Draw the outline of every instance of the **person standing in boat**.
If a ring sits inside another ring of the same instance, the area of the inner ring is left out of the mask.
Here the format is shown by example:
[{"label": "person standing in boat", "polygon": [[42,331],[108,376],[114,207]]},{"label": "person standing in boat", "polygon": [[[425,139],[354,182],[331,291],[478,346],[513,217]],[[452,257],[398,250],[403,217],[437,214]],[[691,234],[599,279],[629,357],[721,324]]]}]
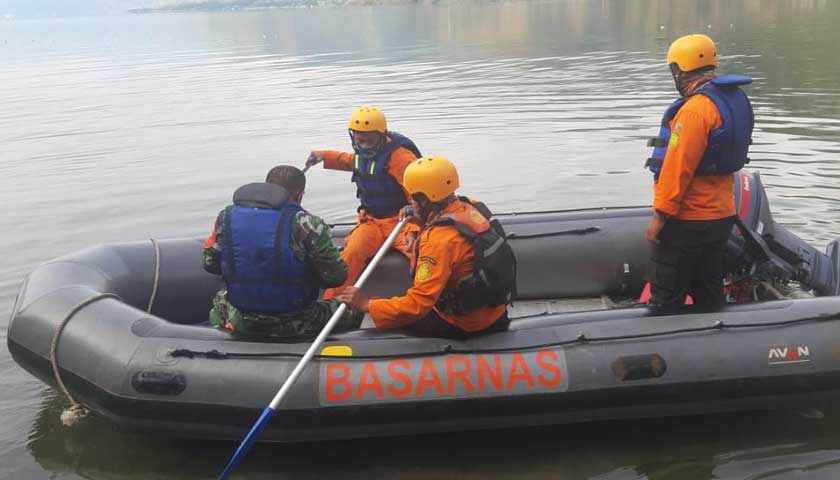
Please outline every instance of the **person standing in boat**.
[{"label": "person standing in boat", "polygon": [[[412,199],[412,218],[421,228],[420,233],[409,234],[409,244],[413,247],[412,262],[413,285],[404,296],[387,299],[376,298],[370,299],[355,287],[345,287],[336,298],[370,315],[377,329],[407,328],[418,335],[461,339],[481,334],[506,330],[509,323],[506,306],[515,293],[516,261],[503,229],[484,204],[454,195],[460,181],[455,166],[445,157],[426,157],[413,162],[405,169],[404,184]],[[400,216],[407,215],[404,208]]]},{"label": "person standing in boat", "polygon": [[[212,326],[247,335],[291,339],[315,338],[341,303],[335,300],[317,301],[320,288],[340,286],[347,278],[347,266],[332,241],[329,227],[324,221],[300,208],[307,178],[296,166],[276,166],[268,173],[266,182],[245,185],[236,190],[232,204],[219,213],[212,232],[205,242],[202,257],[205,271],[223,276],[226,286],[214,298],[210,318]],[[361,323],[364,314],[349,309],[337,326],[338,330],[356,329]]]},{"label": "person standing in boat", "polygon": [[[367,263],[376,253],[398,222],[398,212],[410,202],[403,184],[403,172],[410,163],[422,155],[412,140],[396,132],[388,131],[385,114],[374,106],[364,106],[354,110],[347,125],[354,153],[324,150],[312,151],[306,163],[307,167],[323,162],[326,169],[353,171],[351,181],[355,183],[360,204],[358,208],[358,224],[347,237],[341,254],[348,266],[348,274],[343,286],[351,285],[357,280]],[[414,229],[410,226],[401,231],[393,246],[406,256],[411,255],[405,243],[405,234]],[[338,294],[338,289],[328,289],[323,296],[326,300]]]},{"label": "person standing in boat", "polygon": [[715,44],[708,36],[696,34],[679,38],[668,48],[667,61],[681,97],[670,105],[662,119],[659,135],[648,143],[655,148],[646,165],[654,174],[653,216],[647,228],[646,238],[654,243],[652,257],[654,268],[651,286],[651,305],[669,307],[683,304],[688,293],[696,306],[716,310],[724,305],[723,284],[723,256],[726,243],[736,219],[734,200],[734,174],[748,162],[747,154],[754,123],[753,109],[746,95],[739,87],[753,82],[751,78],[737,75],[716,76],[715,71],[718,63]]}]

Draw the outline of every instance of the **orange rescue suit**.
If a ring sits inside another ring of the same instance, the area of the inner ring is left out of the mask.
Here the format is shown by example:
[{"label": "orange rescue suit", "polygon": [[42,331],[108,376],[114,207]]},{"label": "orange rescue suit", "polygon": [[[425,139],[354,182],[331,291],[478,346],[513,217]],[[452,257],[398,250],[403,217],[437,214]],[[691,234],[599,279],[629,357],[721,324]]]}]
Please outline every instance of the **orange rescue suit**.
[{"label": "orange rescue suit", "polygon": [[709,132],[722,126],[720,113],[712,100],[703,95],[695,95],[690,97],[672,120],[670,124],[672,134],[659,178],[654,187],[654,197],[653,208],[669,216],[682,220],[715,220],[735,215],[734,194],[734,174],[707,176],[693,176],[706,150]]},{"label": "orange rescue suit", "polygon": [[[400,328],[411,324],[430,313],[446,289],[456,289],[459,280],[471,274],[473,270],[474,253],[470,242],[459,233],[453,225],[433,225],[423,229],[418,239],[419,245],[412,259],[415,273],[413,285],[404,296],[387,299],[371,299],[369,303],[369,312],[377,329]],[[474,332],[484,330],[494,324],[506,312],[506,304],[494,307],[482,307],[461,316],[437,310],[437,314],[445,321],[466,332]],[[450,214],[460,218],[475,210],[470,206],[456,199],[441,211],[440,215]]]},{"label": "orange rescue suit", "polygon": [[[348,266],[348,273],[346,283],[336,288],[325,290],[324,299],[334,298],[344,286],[352,285],[361,274],[367,263],[376,253],[398,222],[396,215],[390,217],[376,218],[362,210],[358,216],[358,223],[354,229],[345,239],[345,243],[341,256]],[[388,163],[388,172],[404,189],[403,176],[406,167],[417,158],[412,151],[404,147],[400,147],[391,153]],[[354,153],[335,151],[325,151],[324,155],[324,168],[345,171],[353,171],[354,163]],[[405,235],[409,232],[418,230],[417,226],[407,225],[395,239],[394,248],[409,257],[410,253],[405,248]],[[406,199],[410,204],[410,197],[406,192]]]}]

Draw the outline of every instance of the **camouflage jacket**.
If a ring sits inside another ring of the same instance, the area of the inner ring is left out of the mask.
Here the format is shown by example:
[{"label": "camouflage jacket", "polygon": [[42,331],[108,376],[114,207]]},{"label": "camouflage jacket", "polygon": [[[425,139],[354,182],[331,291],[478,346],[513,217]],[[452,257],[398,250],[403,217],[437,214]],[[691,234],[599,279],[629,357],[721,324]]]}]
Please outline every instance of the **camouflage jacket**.
[{"label": "camouflage jacket", "polygon": [[[295,257],[311,265],[321,284],[321,288],[330,288],[342,285],[347,278],[347,266],[331,239],[329,226],[320,218],[303,210],[298,212],[293,222],[292,241],[292,247]],[[224,245],[224,209],[217,217],[213,230],[205,242],[202,254],[204,269],[210,273],[221,275],[222,246]]]}]

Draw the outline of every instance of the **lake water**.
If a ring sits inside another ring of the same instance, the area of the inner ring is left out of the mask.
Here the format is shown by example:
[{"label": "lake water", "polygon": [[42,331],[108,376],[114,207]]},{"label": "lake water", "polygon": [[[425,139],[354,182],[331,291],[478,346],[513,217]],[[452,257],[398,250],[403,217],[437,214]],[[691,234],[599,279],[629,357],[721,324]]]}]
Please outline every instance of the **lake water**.
[{"label": "lake water", "polygon": [[[0,17],[0,281],[0,338],[4,344],[11,306],[23,277],[40,262],[101,242],[203,235],[238,185],[260,180],[274,164],[302,164],[311,148],[349,149],[345,120],[355,106],[371,103],[385,109],[392,129],[410,135],[425,153],[447,155],[460,167],[462,192],[483,200],[499,212],[650,203],[652,178],[641,167],[648,154],[644,138],[655,135],[662,112],[676,94],[663,57],[671,40],[685,33],[706,32],[718,41],[722,71],[752,75],[757,80],[748,89],[757,117],[750,168],[761,171],[776,219],[819,248],[840,235],[840,62],[838,58],[840,3],[826,0],[672,1],[569,1],[550,2],[456,3],[449,5],[367,6],[240,12],[132,15],[24,20]],[[580,425],[514,431],[287,446],[260,445],[248,459],[239,478],[479,478],[492,477],[620,479],[791,478],[840,478],[840,411],[808,414],[755,414]],[[0,478],[111,479],[156,478],[215,478],[235,445],[121,433],[105,420],[92,418],[69,430],[57,418],[65,402],[17,366],[4,348],[0,350]],[[351,221],[356,199],[347,174],[316,169],[310,172],[305,207],[331,221]]]}]

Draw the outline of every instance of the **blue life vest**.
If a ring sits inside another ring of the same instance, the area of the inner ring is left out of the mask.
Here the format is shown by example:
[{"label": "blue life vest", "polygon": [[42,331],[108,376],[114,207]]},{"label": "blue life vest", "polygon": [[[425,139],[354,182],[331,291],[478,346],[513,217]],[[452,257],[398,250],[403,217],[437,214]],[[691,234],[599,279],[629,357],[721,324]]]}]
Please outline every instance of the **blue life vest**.
[{"label": "blue life vest", "polygon": [[406,194],[399,182],[388,173],[388,164],[392,153],[402,146],[411,150],[418,158],[422,156],[415,144],[408,138],[398,133],[389,131],[385,134],[391,138],[391,142],[387,142],[376,156],[370,160],[363,159],[358,153],[354,157],[354,168],[352,178],[357,187],[357,196],[360,201],[360,209],[364,209],[375,218],[383,218],[396,215],[403,206],[407,205]]},{"label": "blue life vest", "polygon": [[[749,162],[747,155],[754,124],[754,117],[752,107],[746,95],[738,86],[752,83],[751,77],[736,75],[718,76],[690,95],[702,94],[712,100],[719,110],[722,120],[721,127],[710,132],[705,153],[695,172],[697,176],[720,175],[736,172]],[[654,147],[652,155],[644,165],[654,173],[656,180],[662,168],[671,136],[670,122],[689,98],[685,97],[677,100],[670,105],[663,116],[658,136],[649,140],[648,145]]]},{"label": "blue life vest", "polygon": [[311,270],[305,262],[295,258],[292,247],[292,232],[296,214],[303,210],[298,203],[288,201],[288,192],[280,186],[267,183],[255,183],[240,187],[234,195],[234,204],[227,207],[223,215],[223,231],[221,265],[222,274],[227,286],[227,298],[232,305],[244,311],[272,314],[286,313],[302,309],[317,300],[318,288]]}]

